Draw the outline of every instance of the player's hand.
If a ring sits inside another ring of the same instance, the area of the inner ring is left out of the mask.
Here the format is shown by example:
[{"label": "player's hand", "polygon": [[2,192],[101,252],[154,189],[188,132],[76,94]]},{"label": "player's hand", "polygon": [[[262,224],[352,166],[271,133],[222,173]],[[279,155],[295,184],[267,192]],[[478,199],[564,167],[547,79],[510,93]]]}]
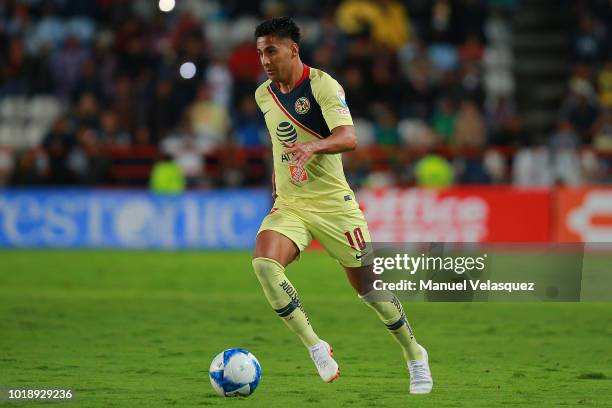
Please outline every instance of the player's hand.
[{"label": "player's hand", "polygon": [[302,143],[298,144],[294,143],[286,143],[282,142],[283,146],[285,147],[284,154],[292,154],[294,160],[297,166],[303,167],[310,158],[314,154],[315,150],[314,145],[311,144],[314,142]]}]

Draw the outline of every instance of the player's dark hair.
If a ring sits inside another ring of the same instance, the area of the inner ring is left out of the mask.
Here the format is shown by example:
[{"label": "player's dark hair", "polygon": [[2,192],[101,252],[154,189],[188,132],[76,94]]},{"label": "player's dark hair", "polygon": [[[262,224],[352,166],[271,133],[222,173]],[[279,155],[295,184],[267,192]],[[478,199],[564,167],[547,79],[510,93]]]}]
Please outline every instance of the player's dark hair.
[{"label": "player's dark hair", "polygon": [[264,21],[257,26],[255,30],[255,39],[261,37],[270,35],[282,38],[289,38],[299,44],[301,38],[300,29],[291,17],[282,16],[284,17],[277,17]]}]

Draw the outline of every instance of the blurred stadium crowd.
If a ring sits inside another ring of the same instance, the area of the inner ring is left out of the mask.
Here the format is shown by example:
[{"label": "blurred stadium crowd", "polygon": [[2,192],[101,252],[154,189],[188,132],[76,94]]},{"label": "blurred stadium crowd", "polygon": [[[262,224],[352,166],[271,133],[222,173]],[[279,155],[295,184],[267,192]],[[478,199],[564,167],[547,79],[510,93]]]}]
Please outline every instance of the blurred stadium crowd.
[{"label": "blurred stadium crowd", "polygon": [[612,150],[612,13],[609,1],[563,1],[560,7],[571,7],[572,23],[567,29],[567,42],[571,57],[567,78],[567,95],[559,107],[558,122],[542,135],[526,129],[515,105],[512,46],[512,18],[520,4],[515,0],[364,0],[283,2],[279,1],[187,0],[152,0],[7,0],[0,2],[0,185],[146,185],[154,160],[175,162],[192,188],[269,184],[269,137],[252,95],[257,85],[265,79],[254,46],[253,29],[261,19],[277,15],[293,15],[303,31],[302,61],[331,73],[343,85],[355,123],[361,148],[345,157],[347,176],[353,186],[471,183],[513,183],[521,185],[575,184],[611,181],[610,158],[605,152]]}]

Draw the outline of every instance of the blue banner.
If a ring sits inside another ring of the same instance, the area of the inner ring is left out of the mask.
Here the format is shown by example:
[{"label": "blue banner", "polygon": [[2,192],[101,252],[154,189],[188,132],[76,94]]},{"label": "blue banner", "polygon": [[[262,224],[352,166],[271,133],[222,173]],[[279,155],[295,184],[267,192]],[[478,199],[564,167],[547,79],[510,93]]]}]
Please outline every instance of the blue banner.
[{"label": "blue banner", "polygon": [[270,196],[267,190],[230,190],[203,192],[190,192],[177,196],[161,196],[146,192],[91,190],[0,190],[0,247],[77,248],[150,248],[169,249],[188,248],[211,249],[235,249],[252,247],[261,221],[270,210]]}]

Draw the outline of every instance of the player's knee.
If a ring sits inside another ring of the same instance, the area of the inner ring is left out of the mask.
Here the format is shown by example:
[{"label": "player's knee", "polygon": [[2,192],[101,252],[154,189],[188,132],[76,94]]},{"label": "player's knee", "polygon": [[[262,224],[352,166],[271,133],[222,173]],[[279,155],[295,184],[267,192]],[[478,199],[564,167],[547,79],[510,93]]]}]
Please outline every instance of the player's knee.
[{"label": "player's knee", "polygon": [[273,259],[264,257],[257,257],[252,260],[252,265],[255,273],[260,281],[265,281],[269,280],[278,275],[282,273],[284,269],[281,264],[277,261]]},{"label": "player's knee", "polygon": [[258,233],[256,240],[254,258],[266,258],[276,260],[283,266],[287,265],[296,259],[299,255],[300,251],[296,242],[281,233],[274,230],[264,230]]},{"label": "player's knee", "polygon": [[372,287],[370,286],[359,283],[357,283],[352,285],[355,290],[360,297],[366,296],[370,291],[371,293]]},{"label": "player's knee", "polygon": [[349,281],[351,285],[361,298],[373,290],[375,278],[372,272],[372,266],[363,266],[361,267],[345,267],[345,271],[347,274]]}]

